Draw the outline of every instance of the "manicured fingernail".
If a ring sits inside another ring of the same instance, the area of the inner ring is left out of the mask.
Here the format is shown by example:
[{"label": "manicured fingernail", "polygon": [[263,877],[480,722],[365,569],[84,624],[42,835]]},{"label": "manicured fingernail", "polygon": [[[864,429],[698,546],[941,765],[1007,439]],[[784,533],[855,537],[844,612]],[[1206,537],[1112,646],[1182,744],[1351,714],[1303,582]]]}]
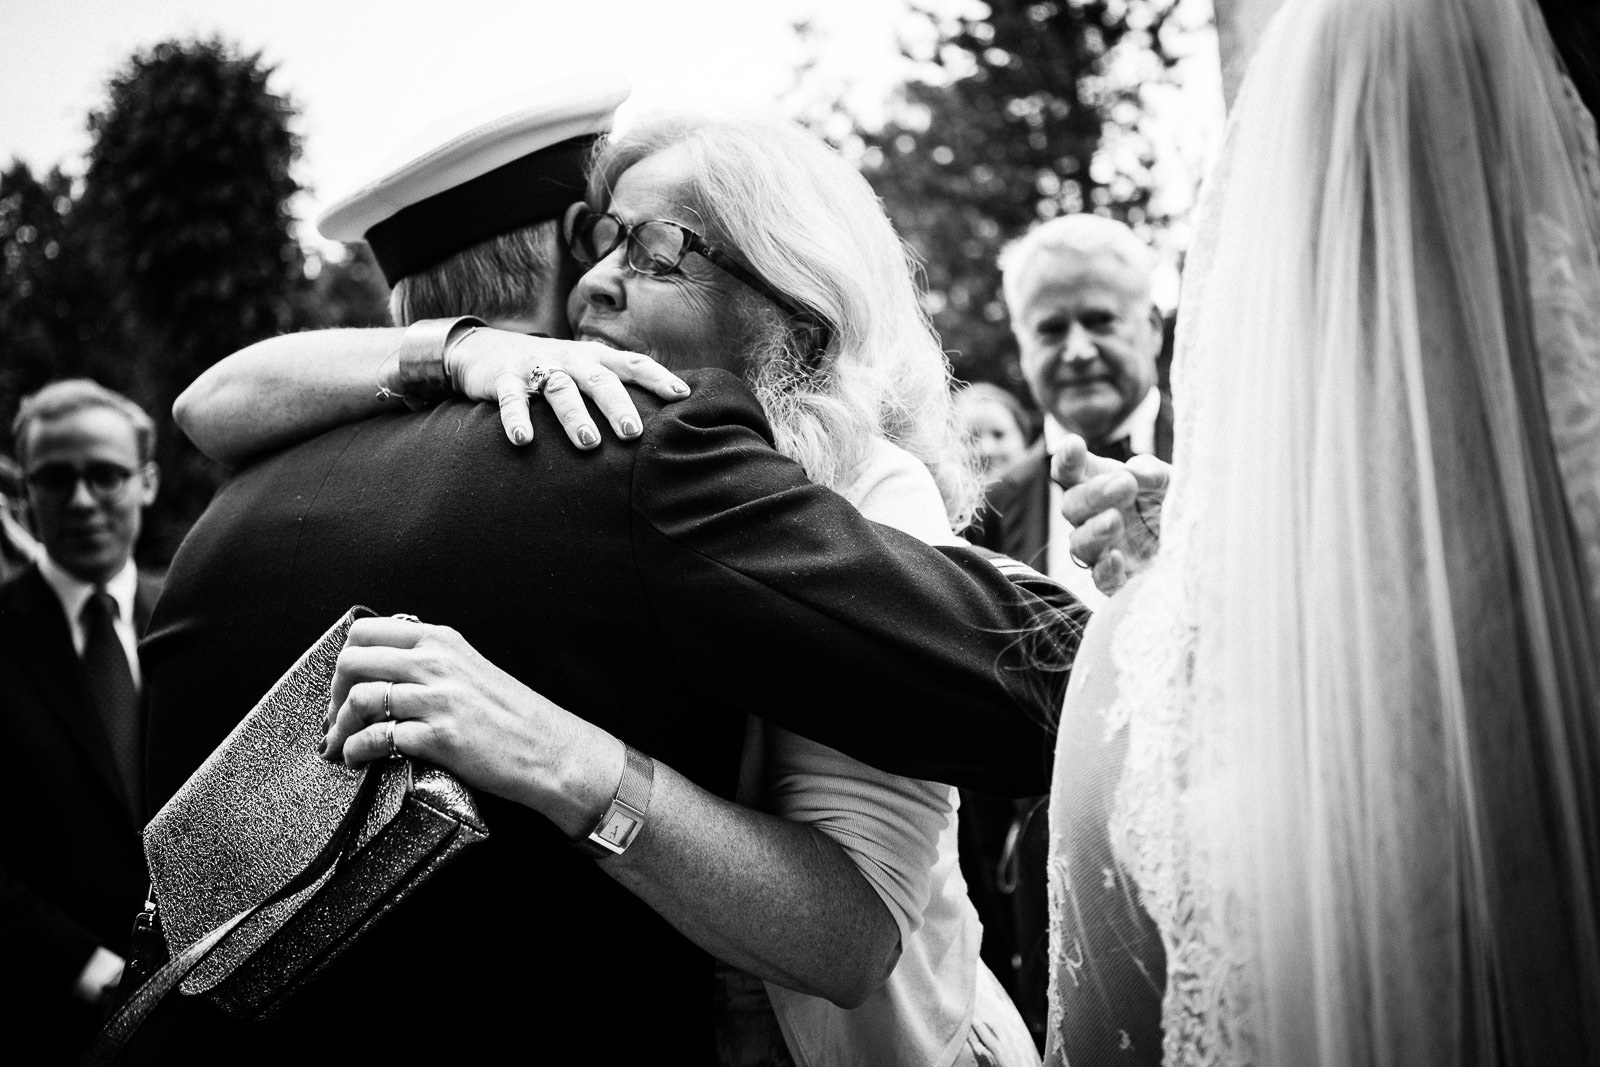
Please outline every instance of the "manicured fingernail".
[{"label": "manicured fingernail", "polygon": [[588,427],[582,427],[578,432],[578,437],[580,445],[587,447],[591,447],[599,443],[599,438],[596,432],[592,429]]},{"label": "manicured fingernail", "polygon": [[679,381],[675,381],[671,383],[672,391],[679,394],[688,394],[690,390],[686,383]]},{"label": "manicured fingernail", "polygon": [[529,441],[529,433],[521,427],[513,428],[512,435],[513,443],[519,446],[524,445]]},{"label": "manicured fingernail", "polygon": [[640,431],[640,425],[633,419],[629,418],[624,418],[621,422],[620,429],[621,434],[625,436],[632,436],[637,435]]}]

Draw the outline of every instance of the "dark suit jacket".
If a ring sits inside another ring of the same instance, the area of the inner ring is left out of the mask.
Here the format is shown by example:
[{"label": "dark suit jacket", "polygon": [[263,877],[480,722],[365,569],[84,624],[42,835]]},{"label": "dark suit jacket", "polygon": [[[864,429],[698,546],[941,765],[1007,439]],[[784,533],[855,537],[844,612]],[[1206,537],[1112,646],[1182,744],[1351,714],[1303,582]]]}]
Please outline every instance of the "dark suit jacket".
[{"label": "dark suit jacket", "polygon": [[[4,752],[6,788],[13,802],[0,851],[0,952],[5,980],[0,1005],[6,1034],[27,1037],[26,1045],[7,1044],[7,1058],[21,1053],[25,1062],[68,1063],[93,1035],[99,1013],[72,998],[72,985],[97,945],[126,956],[128,936],[148,888],[134,800],[125,796],[108,743],[84,680],[61,603],[34,565],[0,587],[0,752]],[[144,629],[159,590],[159,582],[142,575],[135,603],[136,625]],[[31,1047],[39,1059],[27,1059],[23,1047]]]},{"label": "dark suit jacket", "polygon": [[[722,796],[733,795],[745,714],[752,713],[894,771],[1023,795],[1041,790],[1049,775],[1049,716],[1059,704],[1064,674],[1041,686],[1038,673],[1013,671],[1016,630],[1035,621],[1040,603],[1014,590],[992,565],[965,549],[944,554],[869,521],[775,452],[755,399],[729,374],[693,372],[691,398],[663,408],[636,394],[646,425],[639,442],[573,450],[546,409],[535,406],[536,444],[520,451],[506,444],[493,407],[451,404],[338,429],[243,473],[221,491],[177,554],[145,650],[152,695],[149,778],[157,798],[171,792],[302,650],[354,601],[454,626],[492,662]],[[344,1050],[361,1063],[442,1056],[453,1062],[714,1062],[712,961],[528,808],[481,797],[492,838],[448,868],[332,966],[271,1026],[244,1034],[189,1004],[145,1041],[149,1062],[209,1062],[250,1052],[266,1062],[325,1062]]]},{"label": "dark suit jacket", "polygon": [[[1046,989],[1048,978],[1048,907],[1045,869],[1048,841],[1044,796],[1014,802],[964,792],[961,824],[962,868],[985,929],[983,956],[1012,994],[1035,1036],[1042,1041],[1046,1019]],[[1051,501],[1050,459],[1042,435],[1019,461],[1012,465],[987,492],[984,508],[966,536],[976,544],[1003,553],[1047,573]],[[1155,429],[1156,456],[1170,462],[1173,437],[1173,413],[1169,397],[1163,394]]]}]

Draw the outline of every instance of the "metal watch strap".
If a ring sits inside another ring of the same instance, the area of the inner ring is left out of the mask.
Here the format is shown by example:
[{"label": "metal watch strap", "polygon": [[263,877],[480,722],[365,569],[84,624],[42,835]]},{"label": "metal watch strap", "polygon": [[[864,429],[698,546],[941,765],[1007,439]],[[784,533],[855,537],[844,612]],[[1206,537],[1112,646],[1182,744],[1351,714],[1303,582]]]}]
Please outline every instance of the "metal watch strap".
[{"label": "metal watch strap", "polygon": [[435,400],[451,395],[454,387],[445,358],[451,342],[464,334],[468,328],[486,326],[483,320],[474,316],[420,320],[408,326],[396,351],[398,392],[405,397],[424,400]]},{"label": "metal watch strap", "polygon": [[634,841],[646,822],[654,781],[654,760],[630,746],[625,746],[625,766],[614,796],[607,810],[587,837],[577,842],[579,847],[596,857],[622,854]]}]

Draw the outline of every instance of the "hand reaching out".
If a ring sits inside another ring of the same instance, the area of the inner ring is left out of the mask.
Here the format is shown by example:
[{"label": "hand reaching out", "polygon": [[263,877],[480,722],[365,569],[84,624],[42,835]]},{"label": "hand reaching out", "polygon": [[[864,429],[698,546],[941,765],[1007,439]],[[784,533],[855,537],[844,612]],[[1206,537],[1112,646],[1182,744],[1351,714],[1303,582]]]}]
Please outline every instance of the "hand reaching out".
[{"label": "hand reaching out", "polygon": [[1119,589],[1152,558],[1159,544],[1161,504],[1167,490],[1172,466],[1150,455],[1136,455],[1125,463],[1092,455],[1081,437],[1070,435],[1065,446],[1052,462],[1052,478],[1065,489],[1061,513],[1074,528],[1069,545],[1074,558],[1091,568],[1096,587],[1109,596]]}]

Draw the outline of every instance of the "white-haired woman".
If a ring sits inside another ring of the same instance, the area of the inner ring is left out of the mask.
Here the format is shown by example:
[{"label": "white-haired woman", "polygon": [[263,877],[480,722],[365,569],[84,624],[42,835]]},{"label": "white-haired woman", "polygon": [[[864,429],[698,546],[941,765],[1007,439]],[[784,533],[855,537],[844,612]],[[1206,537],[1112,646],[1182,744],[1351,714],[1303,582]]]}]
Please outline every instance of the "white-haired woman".
[{"label": "white-haired woman", "polygon": [[[564,367],[587,385],[606,351],[644,354],[668,370],[717,365],[744,377],[765,408],[779,449],[875,519],[939,543],[956,543],[951,530],[966,523],[979,496],[978,480],[950,405],[948,366],[922,309],[908,255],[863,178],[821,143],[790,125],[759,121],[664,118],[643,123],[605,148],[593,167],[588,204],[574,205],[564,221],[569,246],[584,271],[567,303],[573,343],[480,329],[452,349],[452,377],[470,397],[501,402],[511,440],[527,440],[523,384],[529,373]],[[894,920],[900,954],[887,980],[852,1010],[791,989],[785,975],[745,956],[764,977],[791,1053],[800,1063],[933,1064],[1035,1061],[1036,1054],[1018,1014],[977,956],[980,930],[957,865],[954,792],[949,787],[888,776],[790,733],[763,729],[753,716],[749,751],[761,770],[746,779],[745,801],[821,829],[848,854]],[[202,414],[204,446],[232,457],[285,438],[284,422],[323,425],[328,413],[288,405],[255,412],[204,398],[260,395],[237,384],[269,366],[278,383],[294,360],[295,338],[278,338],[221,365],[183,406],[187,418]],[[591,446],[599,437],[574,393],[562,399],[573,439]],[[331,739],[363,753],[363,724],[341,718]],[[602,372],[600,393],[615,428],[624,421]],[[378,357],[391,340],[374,343],[366,358]],[[331,409],[318,391],[307,404]]]},{"label": "white-haired woman", "polygon": [[1174,374],[1178,425],[1174,471],[1155,562],[1089,625],[1061,726],[1052,809],[1052,1064],[1544,1065],[1600,1063],[1600,257],[1600,149],[1535,6],[1526,0],[1288,0],[1261,41],[1203,205],[1202,239],[1189,261]]}]

